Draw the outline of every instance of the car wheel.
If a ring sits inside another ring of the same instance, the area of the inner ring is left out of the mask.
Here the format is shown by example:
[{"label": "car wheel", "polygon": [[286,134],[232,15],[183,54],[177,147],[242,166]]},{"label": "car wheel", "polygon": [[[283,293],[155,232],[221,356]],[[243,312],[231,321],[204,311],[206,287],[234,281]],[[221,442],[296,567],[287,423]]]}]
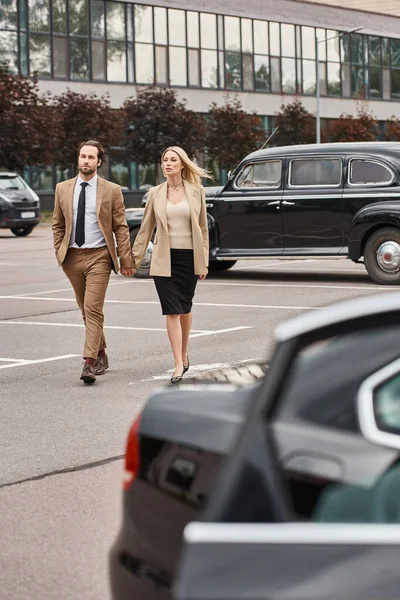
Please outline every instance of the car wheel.
[{"label": "car wheel", "polygon": [[33,230],[35,226],[29,225],[28,225],[16,228],[11,228],[12,233],[17,236],[20,237],[29,235]]},{"label": "car wheel", "polygon": [[[153,249],[153,245],[152,241],[150,241],[144,257],[141,264],[140,268],[138,268],[135,274],[135,278],[146,278],[150,277],[150,268],[151,260]],[[130,231],[130,236],[131,248],[135,241],[137,235],[139,231],[139,227]]]},{"label": "car wheel", "polygon": [[219,261],[213,260],[215,261],[210,261],[209,267],[209,271],[212,272],[217,272],[224,271],[229,269],[235,265],[237,261]]},{"label": "car wheel", "polygon": [[394,227],[386,227],[378,230],[371,234],[366,243],[364,253],[364,262],[368,273],[372,280],[380,284],[393,285],[400,285],[400,230]]}]

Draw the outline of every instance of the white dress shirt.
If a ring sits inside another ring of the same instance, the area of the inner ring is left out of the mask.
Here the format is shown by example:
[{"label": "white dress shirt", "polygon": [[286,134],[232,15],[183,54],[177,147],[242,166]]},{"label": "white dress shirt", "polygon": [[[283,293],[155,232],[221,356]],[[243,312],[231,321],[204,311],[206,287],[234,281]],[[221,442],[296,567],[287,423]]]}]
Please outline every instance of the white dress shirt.
[{"label": "white dress shirt", "polygon": [[[98,176],[97,175],[87,182],[88,184],[85,189],[85,242],[80,248],[96,248],[105,246],[106,244],[104,237],[99,227],[96,211],[96,197]],[[79,196],[82,189],[81,184],[84,181],[79,174],[74,190],[73,207],[73,223],[69,247],[76,248],[80,247],[75,242],[75,238],[77,215]]]}]

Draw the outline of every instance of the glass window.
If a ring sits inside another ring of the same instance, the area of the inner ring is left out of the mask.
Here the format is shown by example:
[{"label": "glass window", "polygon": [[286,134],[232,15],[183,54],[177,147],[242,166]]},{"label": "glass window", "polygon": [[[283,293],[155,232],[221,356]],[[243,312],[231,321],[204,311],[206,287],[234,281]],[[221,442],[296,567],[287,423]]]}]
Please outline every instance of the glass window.
[{"label": "glass window", "polygon": [[249,54],[243,54],[243,90],[254,90],[254,83],[253,60],[253,55]]},{"label": "glass window", "polygon": [[49,0],[28,0],[29,12],[29,27],[30,31],[37,31],[46,32],[50,30],[50,11]]},{"label": "glass window", "polygon": [[189,47],[198,48],[200,44],[199,37],[199,14],[196,12],[187,12],[187,36],[188,40],[187,42]]},{"label": "glass window", "polygon": [[382,65],[385,66],[389,66],[390,62],[389,42],[388,38],[382,38],[381,41],[381,47]]},{"label": "glass window", "polygon": [[168,13],[169,35],[169,44],[176,46],[186,46],[186,35],[185,12],[182,10],[175,10],[169,9]]},{"label": "glass window", "polygon": [[364,88],[364,71],[362,67],[358,67],[352,66],[351,72],[352,74],[352,95],[360,97],[364,96],[365,89]]},{"label": "glass window", "polygon": [[19,12],[19,26],[21,30],[26,30],[27,28],[27,1],[25,0],[18,0]]},{"label": "glass window", "polygon": [[167,67],[167,47],[163,46],[156,46],[156,82],[160,84],[168,84]]},{"label": "glass window", "polygon": [[363,64],[363,36],[358,34],[351,34],[350,38],[351,48],[351,62],[354,64]]},{"label": "glass window", "polygon": [[316,33],[318,40],[318,56],[320,61],[325,61],[327,60],[326,55],[327,57],[326,46],[326,37],[327,37],[325,29],[318,29],[317,28]]},{"label": "glass window", "polygon": [[227,51],[225,54],[225,82],[226,88],[231,89],[241,89],[241,54],[237,52],[231,52]]},{"label": "glass window", "polygon": [[282,90],[284,93],[293,94],[296,92],[296,64],[294,59],[282,58]]},{"label": "glass window", "polygon": [[350,35],[346,35],[340,38],[341,55],[341,58],[342,62],[346,63],[350,63],[351,61],[350,39]]},{"label": "glass window", "polygon": [[369,68],[369,97],[374,98],[382,98],[382,72],[380,68]]},{"label": "glass window", "polygon": [[333,158],[323,159],[295,159],[291,161],[290,168],[290,185],[295,186],[336,186],[340,185],[342,177],[342,168],[340,159]]},{"label": "glass window", "polygon": [[125,42],[115,41],[107,41],[107,77],[108,81],[121,81],[125,82],[127,77],[126,68],[126,46]]},{"label": "glass window", "polygon": [[56,167],[56,183],[59,183],[68,179],[72,176],[71,175],[68,168],[66,169],[64,169],[60,167]]},{"label": "glass window", "polygon": [[201,60],[202,82],[202,87],[211,88],[216,88],[218,84],[217,75],[217,52],[209,50],[201,50]]},{"label": "glass window", "polygon": [[89,79],[89,54],[88,41],[84,39],[70,39],[70,75],[72,79]]},{"label": "glass window", "polygon": [[383,69],[382,75],[383,85],[383,99],[388,100],[392,99],[391,98],[391,77],[390,73],[391,73],[389,69]]},{"label": "glass window", "polygon": [[328,63],[328,92],[330,96],[340,96],[341,89],[340,74],[340,63]]},{"label": "glass window", "polygon": [[342,95],[345,97],[350,97],[351,95],[351,76],[350,65],[342,65]]},{"label": "glass window", "polygon": [[388,380],[383,383],[374,390],[373,397],[374,414],[376,423],[379,430],[397,435],[400,433],[400,374],[396,374]]},{"label": "glass window", "polygon": [[30,70],[31,76],[36,70],[39,76],[49,77],[51,73],[50,46],[50,36],[37,34],[30,35],[29,44]]},{"label": "glass window", "polygon": [[127,38],[129,41],[133,41],[134,37],[133,32],[134,27],[133,24],[133,15],[132,10],[133,12],[133,7],[131,4],[127,4],[126,7],[126,13],[127,33]]},{"label": "glass window", "polygon": [[91,21],[92,19],[91,29],[92,37],[104,38],[105,34],[105,23],[104,2],[97,0],[91,0]]},{"label": "glass window", "polygon": [[218,15],[217,18],[217,32],[218,40],[217,38],[218,49],[221,49],[220,50],[224,48],[224,18],[222,15]]},{"label": "glass window", "polygon": [[135,4],[134,8],[135,30],[135,42],[146,42],[151,43],[153,39],[152,7],[141,5]]},{"label": "glass window", "polygon": [[155,165],[139,165],[138,167],[139,189],[143,189],[145,190],[150,188],[156,185],[156,170]]},{"label": "glass window", "polygon": [[276,57],[271,57],[270,61],[271,77],[271,92],[280,93],[281,91],[281,80],[280,63],[280,59]]},{"label": "glass window", "polygon": [[19,70],[18,67],[18,35],[16,32],[6,31],[0,31],[0,62],[4,62],[12,73],[17,74]]},{"label": "glass window", "polygon": [[315,61],[311,60],[302,60],[303,82],[303,93],[309,95],[314,95],[316,92],[316,65]]},{"label": "glass window", "polygon": [[340,32],[331,30],[327,30],[327,38],[331,37],[332,39],[328,39],[327,44],[327,53],[328,61],[335,62],[340,62],[340,37],[333,37],[340,35]]},{"label": "glass window", "polygon": [[200,14],[201,36],[201,47],[204,48],[217,49],[217,43],[216,20],[216,16],[211,14],[202,13]]},{"label": "glass window", "polygon": [[391,39],[391,62],[392,66],[400,66],[400,39]]},{"label": "glass window", "polygon": [[[154,15],[155,37],[155,43],[162,45],[167,45],[168,42],[167,37],[167,9],[155,7],[154,10]],[[172,41],[171,43],[176,43]]]},{"label": "glass window", "polygon": [[31,167],[31,187],[35,190],[54,190],[53,179],[53,170],[51,166],[45,167]]},{"label": "glass window", "polygon": [[169,50],[169,67],[170,85],[187,86],[187,75],[186,52],[186,48],[170,47]]},{"label": "glass window", "polygon": [[66,37],[53,37],[53,71],[54,77],[61,78],[68,78],[68,56],[67,41],[68,41]]},{"label": "glass window", "polygon": [[253,21],[254,33],[254,52],[257,54],[269,54],[268,33],[268,22],[255,20]]},{"label": "glass window", "polygon": [[98,40],[93,40],[91,45],[92,49],[92,78],[95,80],[106,80],[106,66],[105,53],[105,42]]},{"label": "glass window", "polygon": [[235,183],[236,187],[243,188],[277,188],[281,186],[282,163],[280,160],[273,160],[259,163],[253,163],[245,166],[237,178]]},{"label": "glass window", "polygon": [[225,65],[224,52],[219,50],[218,55],[218,64],[219,68],[218,70],[219,82],[218,84],[219,88],[225,88]]},{"label": "glass window", "polygon": [[69,3],[69,26],[71,34],[84,35],[88,35],[89,31],[88,14],[88,0],[75,0]]},{"label": "glass window", "polygon": [[267,56],[261,56],[255,55],[254,58],[255,80],[255,84],[256,90],[263,91],[270,91],[269,70],[269,60]]},{"label": "glass window", "polygon": [[67,21],[66,4],[66,0],[52,0],[52,29],[53,33],[67,33]]},{"label": "glass window", "polygon": [[391,73],[391,81],[392,99],[400,99],[400,70],[393,70]]},{"label": "glass window", "polygon": [[248,53],[253,53],[253,42],[252,21],[249,19],[241,19],[242,46],[242,51]]},{"label": "glass window", "polygon": [[200,87],[200,77],[199,50],[195,49],[189,49],[188,53],[189,61],[189,85],[191,86]]},{"label": "glass window", "polygon": [[286,24],[281,24],[282,48],[282,56],[291,57],[296,57],[295,44],[295,26]]},{"label": "glass window", "polygon": [[379,37],[375,37],[369,36],[368,43],[368,52],[369,62],[370,66],[381,66],[381,40]]},{"label": "glass window", "polygon": [[302,54],[303,58],[311,59],[315,59],[315,29],[312,27],[306,27],[302,26]]},{"label": "glass window", "polygon": [[383,164],[373,161],[365,159],[351,159],[349,182],[354,185],[388,184],[392,181],[394,176],[391,170]]},{"label": "glass window", "polygon": [[125,163],[111,161],[110,172],[110,177],[111,181],[119,185],[125,189],[129,189],[129,172],[128,165]]},{"label": "glass window", "polygon": [[236,17],[225,17],[224,22],[225,28],[225,50],[240,51],[240,19]]},{"label": "glass window", "polygon": [[115,2],[106,2],[107,28],[107,38],[113,40],[125,40],[125,5],[121,3]]},{"label": "glass window", "polygon": [[128,43],[127,50],[128,75],[128,82],[132,83],[133,81],[134,83],[134,44],[132,43]]},{"label": "glass window", "polygon": [[271,55],[280,56],[281,53],[280,48],[280,27],[279,23],[271,22],[270,21],[269,26],[270,51]]},{"label": "glass window", "polygon": [[148,44],[135,44],[135,61],[136,81],[139,83],[154,84],[154,73],[153,50],[153,46]]},{"label": "glass window", "polygon": [[[323,62],[319,62],[319,74],[320,90],[320,94],[325,96],[328,94],[327,75],[327,63]],[[306,62],[310,62],[312,61],[308,61]]]},{"label": "glass window", "polygon": [[27,35],[21,32],[20,37],[20,69],[22,74],[26,76],[28,75],[28,50]]},{"label": "glass window", "polygon": [[17,30],[17,0],[9,0],[1,3],[0,14],[0,29],[6,29]]}]

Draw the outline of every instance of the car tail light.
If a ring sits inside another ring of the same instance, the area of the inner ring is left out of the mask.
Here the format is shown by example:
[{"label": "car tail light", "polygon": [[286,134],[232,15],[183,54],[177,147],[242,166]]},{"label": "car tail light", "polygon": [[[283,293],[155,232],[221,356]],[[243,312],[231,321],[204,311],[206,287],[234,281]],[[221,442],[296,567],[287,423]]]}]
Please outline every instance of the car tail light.
[{"label": "car tail light", "polygon": [[141,416],[140,414],[135,420],[132,425],[128,435],[126,447],[125,462],[123,478],[123,488],[126,492],[133,482],[139,470],[140,464],[140,453],[139,430],[140,426]]}]

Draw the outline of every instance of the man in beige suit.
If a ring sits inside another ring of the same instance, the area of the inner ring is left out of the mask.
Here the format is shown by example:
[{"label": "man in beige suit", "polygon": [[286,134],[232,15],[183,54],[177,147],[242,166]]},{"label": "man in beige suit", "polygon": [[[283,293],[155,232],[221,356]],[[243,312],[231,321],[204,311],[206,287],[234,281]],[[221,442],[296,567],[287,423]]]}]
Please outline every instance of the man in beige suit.
[{"label": "man in beige suit", "polygon": [[[72,286],[85,324],[84,367],[80,378],[86,383],[94,383],[97,375],[104,374],[109,365],[103,328],[104,320],[103,307],[111,269],[128,277],[135,273],[131,252],[129,230],[126,222],[123,198],[121,187],[98,176],[97,171],[104,157],[104,150],[101,144],[93,139],[81,144],[78,150],[78,164],[79,176],[56,185],[52,226],[54,246],[58,263],[62,267]],[[119,267],[117,255],[120,261]]]}]

